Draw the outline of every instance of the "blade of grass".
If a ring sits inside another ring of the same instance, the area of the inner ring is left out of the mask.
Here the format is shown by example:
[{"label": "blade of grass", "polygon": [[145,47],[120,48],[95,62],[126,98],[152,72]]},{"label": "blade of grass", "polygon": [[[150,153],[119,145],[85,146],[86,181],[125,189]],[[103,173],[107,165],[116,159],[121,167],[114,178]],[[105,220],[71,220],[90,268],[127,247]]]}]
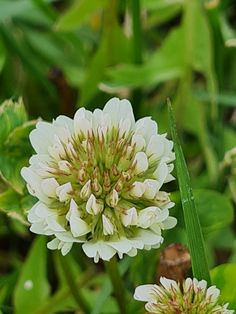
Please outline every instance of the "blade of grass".
[{"label": "blade of grass", "polygon": [[198,215],[195,205],[188,171],[187,167],[181,146],[179,140],[177,133],[172,107],[170,101],[168,101],[168,107],[170,126],[172,138],[174,142],[174,148],[176,156],[176,167],[179,185],[184,217],[187,236],[188,240],[188,244],[191,256],[193,274],[195,278],[199,279],[205,279],[210,286],[210,276],[207,261],[203,237]]}]

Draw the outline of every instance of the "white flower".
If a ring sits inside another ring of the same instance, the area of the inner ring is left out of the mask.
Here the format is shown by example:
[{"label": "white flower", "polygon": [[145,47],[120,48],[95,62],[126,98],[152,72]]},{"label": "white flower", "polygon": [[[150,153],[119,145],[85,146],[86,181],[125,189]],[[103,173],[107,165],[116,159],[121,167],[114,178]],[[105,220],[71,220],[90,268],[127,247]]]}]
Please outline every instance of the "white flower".
[{"label": "white flower", "polygon": [[145,306],[147,311],[153,314],[168,314],[177,313],[181,314],[192,313],[203,314],[207,313],[212,314],[233,314],[234,310],[227,310],[228,304],[220,305],[219,300],[220,290],[213,286],[207,288],[207,282],[204,280],[199,281],[195,279],[188,278],[183,282],[182,286],[175,281],[161,276],[160,281],[161,285],[151,284],[142,285],[137,287],[134,294],[134,298],[139,301],[147,302]]},{"label": "white flower", "polygon": [[50,249],[60,249],[64,255],[69,251],[75,242],[81,243],[85,253],[96,261],[100,258],[108,260],[117,253],[121,259],[124,253],[134,257],[138,249],[149,249],[159,247],[163,241],[162,230],[172,228],[176,223],[176,219],[169,216],[169,209],[173,206],[168,194],[160,190],[163,184],[173,179],[170,173],[173,169],[174,152],[172,152],[173,144],[166,136],[157,134],[157,123],[150,118],[144,118],[135,122],[132,107],[128,100],[120,100],[114,97],[105,106],[103,110],[96,109],[93,113],[83,108],[77,111],[73,119],[61,115],[51,123],[45,122],[37,122],[36,129],[31,132],[30,139],[36,154],[30,158],[30,166],[22,169],[21,173],[27,184],[28,189],[31,194],[38,198],[38,203],[29,210],[28,219],[31,224],[31,231],[40,234],[52,235],[56,238],[47,244]]}]

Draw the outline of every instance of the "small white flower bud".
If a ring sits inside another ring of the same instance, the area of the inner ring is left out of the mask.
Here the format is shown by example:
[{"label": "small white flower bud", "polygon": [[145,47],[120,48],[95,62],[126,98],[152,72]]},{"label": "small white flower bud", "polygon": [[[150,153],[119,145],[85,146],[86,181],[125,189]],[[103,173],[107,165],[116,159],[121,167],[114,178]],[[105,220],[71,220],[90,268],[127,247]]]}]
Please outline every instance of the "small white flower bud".
[{"label": "small white flower bud", "polygon": [[90,196],[92,192],[91,189],[91,180],[88,180],[87,182],[82,188],[80,192],[80,197],[84,200],[88,200],[88,199]]},{"label": "small white flower bud", "polygon": [[107,195],[106,201],[109,206],[113,208],[118,204],[119,198],[118,192],[117,192],[114,188],[108,196]]},{"label": "small white flower bud", "polygon": [[136,182],[138,181],[134,182],[130,191],[129,194],[134,197],[142,197],[142,196],[145,191],[146,187],[144,183],[142,182]]},{"label": "small white flower bud", "polygon": [[112,235],[114,232],[114,227],[109,218],[103,214],[102,217],[103,227],[103,231],[104,235]]},{"label": "small white flower bud", "polygon": [[93,215],[97,215],[98,214],[103,210],[104,206],[105,205],[101,202],[99,202],[93,194],[91,194],[86,204],[86,210],[89,214]]},{"label": "small white flower bud", "polygon": [[83,235],[86,234],[91,231],[88,225],[84,220],[80,218],[80,215],[77,204],[76,203],[73,199],[71,199],[69,212],[67,213],[66,218],[69,221],[70,225],[71,232],[74,237],[78,237]]},{"label": "small white flower bud", "polygon": [[121,219],[122,223],[125,227],[133,225],[137,225],[138,219],[137,210],[133,207],[127,210],[123,213],[121,215]]},{"label": "small white flower bud", "polygon": [[56,194],[61,202],[65,202],[66,201],[70,198],[70,194],[73,190],[72,186],[70,182],[66,183],[58,187],[57,186],[56,193]]},{"label": "small white flower bud", "polygon": [[71,173],[71,169],[72,167],[70,163],[68,161],[64,160],[60,160],[58,163],[58,166],[60,170],[67,174],[70,174]]},{"label": "small white flower bud", "polygon": [[79,169],[78,174],[78,179],[81,184],[84,184],[87,176],[87,174],[84,167],[83,167]]},{"label": "small white flower bud", "polygon": [[101,195],[102,191],[102,188],[97,178],[95,178],[92,182],[91,184],[92,188],[93,191],[96,196],[97,196]]}]

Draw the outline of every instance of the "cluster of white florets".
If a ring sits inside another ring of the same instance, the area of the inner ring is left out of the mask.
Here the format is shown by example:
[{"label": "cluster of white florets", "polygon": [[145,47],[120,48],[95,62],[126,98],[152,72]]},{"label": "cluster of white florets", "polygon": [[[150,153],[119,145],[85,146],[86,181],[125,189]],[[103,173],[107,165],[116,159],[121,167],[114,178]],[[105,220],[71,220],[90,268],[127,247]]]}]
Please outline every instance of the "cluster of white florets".
[{"label": "cluster of white florets", "polygon": [[207,282],[204,280],[199,281],[196,279],[187,278],[182,285],[173,280],[162,277],[160,279],[161,285],[142,285],[136,288],[134,298],[139,301],[147,302],[145,306],[147,311],[153,314],[172,314],[176,313],[183,314],[207,314],[205,313],[214,314],[233,314],[235,311],[227,309],[228,304],[222,305],[219,304],[219,300],[220,290],[214,286],[207,288]]},{"label": "cluster of white florets", "polygon": [[81,243],[85,253],[96,261],[100,258],[108,260],[117,253],[121,258],[123,254],[136,255],[138,249],[147,249],[159,247],[163,240],[161,230],[175,227],[176,219],[169,216],[169,210],[174,204],[170,201],[168,193],[159,190],[163,184],[173,179],[172,175],[174,155],[172,149],[174,144],[167,139],[165,134],[160,135],[155,121],[148,117],[135,121],[131,105],[127,100],[120,100],[114,97],[105,106],[103,110],[96,109],[93,113],[83,108],[77,111],[73,119],[61,115],[53,123],[43,122],[38,122],[35,129],[30,133],[30,140],[36,152],[30,159],[30,166],[22,168],[22,175],[26,182],[29,192],[40,200],[29,210],[28,219],[31,224],[31,231],[38,234],[52,235],[56,238],[47,244],[50,249],[61,249],[63,256],[67,253],[75,242]]}]

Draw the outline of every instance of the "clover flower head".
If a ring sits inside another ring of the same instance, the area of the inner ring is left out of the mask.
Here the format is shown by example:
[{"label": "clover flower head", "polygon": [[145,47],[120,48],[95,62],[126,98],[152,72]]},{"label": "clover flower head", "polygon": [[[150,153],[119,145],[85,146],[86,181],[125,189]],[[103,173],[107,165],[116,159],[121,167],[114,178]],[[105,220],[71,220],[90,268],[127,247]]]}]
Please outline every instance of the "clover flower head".
[{"label": "clover flower head", "polygon": [[29,167],[24,167],[21,172],[30,193],[38,199],[37,203],[32,207],[28,214],[28,219],[31,224],[30,230],[35,233],[55,236],[53,240],[47,244],[49,249],[60,249],[65,256],[75,242],[82,243],[82,247],[87,256],[93,257],[96,262],[100,259],[108,260],[117,253],[121,259],[124,253],[132,256],[136,255],[138,249],[148,249],[159,247],[163,240],[162,230],[174,227],[177,219],[169,216],[169,210],[174,204],[170,201],[168,193],[159,190],[163,184],[173,179],[171,172],[173,168],[174,153],[172,151],[173,143],[166,138],[166,134],[157,134],[157,123],[148,117],[135,121],[130,101],[114,98],[107,102],[103,110],[97,109],[92,112],[82,108],[77,111],[73,120],[65,116],[60,116],[51,123],[39,121],[30,135],[30,140],[36,152],[31,158]]},{"label": "clover flower head", "polygon": [[207,313],[212,314],[233,314],[235,311],[227,309],[228,304],[220,305],[219,302],[220,290],[214,286],[207,288],[207,282],[204,280],[199,281],[196,279],[187,278],[182,285],[173,280],[168,279],[161,276],[160,281],[161,285],[151,284],[138,286],[135,291],[134,298],[139,301],[147,302],[145,307],[148,312],[154,314],[172,314],[176,313],[183,314],[188,314],[192,313],[203,314]]}]

